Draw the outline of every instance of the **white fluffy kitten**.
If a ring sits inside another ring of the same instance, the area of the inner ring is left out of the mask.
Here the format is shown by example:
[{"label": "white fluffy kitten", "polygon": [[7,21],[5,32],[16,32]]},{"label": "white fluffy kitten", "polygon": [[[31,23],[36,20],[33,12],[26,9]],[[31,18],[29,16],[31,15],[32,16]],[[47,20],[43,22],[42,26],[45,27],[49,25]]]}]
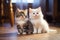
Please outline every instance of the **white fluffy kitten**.
[{"label": "white fluffy kitten", "polygon": [[45,19],[43,17],[42,10],[41,12],[41,7],[34,9],[29,8],[29,12],[30,20],[32,23],[34,27],[34,33],[45,33],[45,32],[49,33],[50,29],[49,30],[49,26]]}]

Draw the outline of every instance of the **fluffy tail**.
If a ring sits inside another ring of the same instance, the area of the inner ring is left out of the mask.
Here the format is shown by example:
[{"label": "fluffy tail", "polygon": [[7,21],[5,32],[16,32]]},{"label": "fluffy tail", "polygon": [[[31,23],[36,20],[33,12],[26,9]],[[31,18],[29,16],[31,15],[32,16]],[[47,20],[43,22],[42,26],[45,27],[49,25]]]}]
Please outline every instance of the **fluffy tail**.
[{"label": "fluffy tail", "polygon": [[49,29],[49,32],[57,33],[57,30],[51,29]]}]

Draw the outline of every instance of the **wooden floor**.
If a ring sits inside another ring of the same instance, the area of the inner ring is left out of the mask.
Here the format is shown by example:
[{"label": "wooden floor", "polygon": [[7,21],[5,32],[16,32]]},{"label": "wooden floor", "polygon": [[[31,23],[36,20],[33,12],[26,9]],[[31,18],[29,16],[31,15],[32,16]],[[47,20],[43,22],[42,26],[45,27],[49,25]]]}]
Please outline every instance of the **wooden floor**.
[{"label": "wooden floor", "polygon": [[[0,40],[60,40],[60,28],[57,26],[51,26],[50,24],[50,29],[58,30],[56,31],[58,32],[52,32],[48,33],[38,34],[27,35],[23,34],[25,35],[17,35],[17,30],[16,25],[13,27],[12,27],[7,24],[6,24],[2,27],[0,27]],[[8,26],[5,26],[6,25]]]}]

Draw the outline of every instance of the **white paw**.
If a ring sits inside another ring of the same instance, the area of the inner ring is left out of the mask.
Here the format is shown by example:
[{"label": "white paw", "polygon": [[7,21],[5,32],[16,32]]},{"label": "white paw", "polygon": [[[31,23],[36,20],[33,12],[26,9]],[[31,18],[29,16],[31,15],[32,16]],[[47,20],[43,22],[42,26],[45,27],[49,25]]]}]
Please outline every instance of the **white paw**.
[{"label": "white paw", "polygon": [[18,34],[20,34],[19,31]]},{"label": "white paw", "polygon": [[41,33],[41,29],[38,29],[38,33]]},{"label": "white paw", "polygon": [[34,32],[32,33],[37,33],[36,27],[35,29],[34,27]]}]

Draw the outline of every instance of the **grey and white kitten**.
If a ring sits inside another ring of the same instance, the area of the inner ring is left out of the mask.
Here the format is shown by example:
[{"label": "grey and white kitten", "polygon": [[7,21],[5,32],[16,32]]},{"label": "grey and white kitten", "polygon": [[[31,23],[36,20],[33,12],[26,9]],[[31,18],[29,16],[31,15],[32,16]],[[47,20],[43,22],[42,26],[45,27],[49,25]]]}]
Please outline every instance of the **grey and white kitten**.
[{"label": "grey and white kitten", "polygon": [[28,20],[26,16],[27,16],[27,9],[23,10],[21,10],[17,8],[15,15],[15,23],[17,24],[18,32],[22,34],[23,32],[23,26],[26,22]]}]

